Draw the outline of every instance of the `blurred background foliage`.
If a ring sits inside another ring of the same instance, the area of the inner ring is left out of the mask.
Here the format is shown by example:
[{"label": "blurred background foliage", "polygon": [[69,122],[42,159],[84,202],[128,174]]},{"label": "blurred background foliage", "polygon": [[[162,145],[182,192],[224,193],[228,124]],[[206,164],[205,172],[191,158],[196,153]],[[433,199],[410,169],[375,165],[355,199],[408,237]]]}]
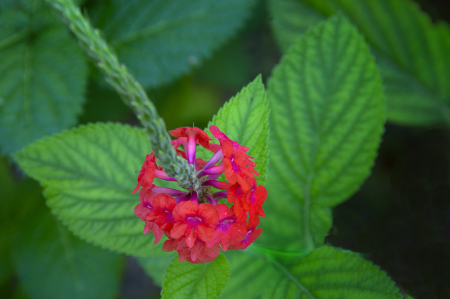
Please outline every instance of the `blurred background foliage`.
[{"label": "blurred background foliage", "polygon": [[[0,211],[0,296],[4,298],[159,298],[161,280],[153,282],[135,259],[107,251],[79,240],[51,215],[38,184],[25,176],[11,161],[8,154],[41,137],[81,124],[110,121],[139,125],[137,120],[78,47],[75,40],[42,0],[0,0],[0,69],[3,75],[0,81],[0,145],[3,155],[0,161],[0,195],[2,207]],[[260,74],[265,82],[282,55],[271,27],[272,13],[267,1],[218,1],[224,8],[205,16],[209,26],[196,24],[189,9],[172,10],[173,16],[195,23],[191,27],[162,27],[161,32],[143,32],[155,39],[150,39],[131,33],[159,21],[164,1],[129,1],[127,8],[120,8],[121,0],[78,1],[96,26],[100,28],[119,54],[122,61],[130,67],[147,90],[169,129],[194,124],[200,128],[204,127],[225,101]],[[401,126],[398,121],[387,125],[377,160],[371,175],[364,185],[351,199],[334,209],[333,227],[326,241],[331,245],[361,253],[388,273],[401,289],[416,298],[450,298],[450,129],[439,122],[418,121],[414,126]],[[444,0],[421,0],[416,3],[435,21],[450,21],[450,5]],[[197,0],[189,7],[194,12],[200,7],[209,9],[209,2]],[[180,50],[177,46],[178,39],[183,39],[185,46]],[[53,48],[49,51],[41,48],[50,43]],[[170,259],[161,262],[161,272]],[[31,99],[23,104],[20,97]],[[7,103],[9,98],[15,99],[13,104]]]}]

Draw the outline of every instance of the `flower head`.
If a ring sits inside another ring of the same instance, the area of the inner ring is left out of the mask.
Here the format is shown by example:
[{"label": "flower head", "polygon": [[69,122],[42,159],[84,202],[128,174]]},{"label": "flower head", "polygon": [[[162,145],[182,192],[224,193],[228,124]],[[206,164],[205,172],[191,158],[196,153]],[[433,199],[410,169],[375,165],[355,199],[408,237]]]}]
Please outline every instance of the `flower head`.
[{"label": "flower head", "polygon": [[[152,231],[155,238],[155,244],[160,241],[164,233],[168,239],[164,242],[163,251],[170,251],[177,250],[181,262],[185,260],[193,263],[210,262],[216,258],[221,250],[245,249],[262,233],[262,229],[257,227],[261,217],[265,216],[262,206],[267,196],[267,192],[263,185],[258,186],[255,177],[259,173],[253,168],[257,165],[247,153],[249,149],[232,140],[215,126],[211,126],[210,131],[220,144],[209,143],[213,140],[201,129],[194,127],[183,127],[169,132],[176,139],[171,142],[178,155],[186,160],[196,171],[200,185],[184,186],[182,190],[154,185],[155,178],[170,181],[177,181],[167,175],[162,168],[157,165],[157,160],[153,152],[147,156],[138,176],[138,184],[132,193],[136,192],[142,187],[139,193],[141,201],[135,206],[135,213],[141,220],[145,221],[144,234]],[[212,152],[212,156],[207,162],[196,157],[198,145]],[[218,180],[223,173],[227,181]],[[222,200],[227,200],[228,204],[218,202]]]}]

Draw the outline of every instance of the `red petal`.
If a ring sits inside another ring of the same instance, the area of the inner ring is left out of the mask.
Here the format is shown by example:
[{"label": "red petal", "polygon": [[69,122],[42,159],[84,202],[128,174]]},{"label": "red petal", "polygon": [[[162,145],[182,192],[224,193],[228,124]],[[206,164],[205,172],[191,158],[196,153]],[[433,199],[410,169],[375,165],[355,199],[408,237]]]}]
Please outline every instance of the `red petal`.
[{"label": "red petal", "polygon": [[227,205],[223,203],[215,205],[215,207],[217,210],[219,214],[219,221],[224,219],[232,215],[232,212],[231,214]]},{"label": "red petal", "polygon": [[181,222],[176,222],[170,232],[170,236],[173,238],[178,239],[184,236],[186,231],[186,230],[190,229],[189,225],[186,223]]},{"label": "red petal", "polygon": [[230,159],[235,153],[235,151],[232,143],[231,142],[231,141],[226,140],[221,142],[222,148],[222,152],[224,155],[226,157]]},{"label": "red petal", "polygon": [[212,247],[217,244],[221,242],[222,234],[222,233],[221,229],[217,228],[214,232],[214,234],[212,238],[208,241],[206,243],[208,248]]},{"label": "red petal", "polygon": [[139,189],[141,185],[140,185],[139,181],[134,189],[133,188],[132,194],[136,193]]},{"label": "red petal", "polygon": [[259,229],[253,231],[250,235],[250,240],[251,240],[250,244],[254,242],[262,233],[262,229],[261,228],[257,228]]},{"label": "red petal", "polygon": [[197,240],[194,245],[190,251],[190,257],[192,262],[195,262],[201,254],[202,254],[205,247],[205,245],[203,241]]},{"label": "red petal", "polygon": [[221,140],[219,141],[225,140],[229,140],[229,138],[222,132],[221,132],[217,126],[210,126],[209,129],[210,131],[216,139]]},{"label": "red petal", "polygon": [[177,240],[173,239],[168,239],[170,240],[166,240],[163,245],[163,251],[168,252],[175,250],[176,250],[177,247],[179,242]]},{"label": "red petal", "polygon": [[205,255],[210,258],[212,258],[213,259],[208,261],[210,261],[214,260],[220,253],[220,246],[217,244],[211,248],[209,248],[205,247],[203,251],[204,255]]},{"label": "red petal", "polygon": [[253,179],[248,178],[250,177],[237,175],[236,178],[237,182],[239,183],[243,193],[248,193],[251,191],[253,184],[254,179],[252,178]]},{"label": "red petal", "polygon": [[235,184],[236,182],[236,175],[234,169],[233,171],[233,166],[231,161],[226,157],[223,158],[224,169],[224,173],[226,178],[230,184]]},{"label": "red petal", "polygon": [[229,236],[230,240],[227,244],[221,243],[223,250],[226,251],[228,247],[231,242],[235,244],[240,244],[247,234],[247,227],[245,222],[239,222],[231,225],[229,229]]},{"label": "red petal", "polygon": [[165,193],[160,193],[155,196],[153,200],[153,206],[154,208],[162,211],[165,210],[172,212],[176,205],[176,200],[172,197]]},{"label": "red petal", "polygon": [[256,230],[254,230],[247,234],[246,238],[239,244],[234,244],[228,248],[233,250],[235,249],[239,249],[242,250],[247,248],[250,245],[261,235],[262,231],[261,227]]},{"label": "red petal", "polygon": [[150,164],[152,165],[146,169],[141,179],[140,184],[143,188],[150,188],[153,183],[155,177],[155,173],[154,164]]},{"label": "red petal", "polygon": [[174,130],[170,130],[169,132],[172,136],[177,138],[182,137],[187,137],[186,132],[186,128],[188,127],[182,127],[178,128]]},{"label": "red petal", "polygon": [[210,226],[203,223],[199,223],[196,228],[196,230],[198,233],[198,238],[205,242],[209,241],[214,235],[214,228]]},{"label": "red petal", "polygon": [[188,247],[191,248],[193,247],[195,242],[197,238],[197,230],[195,229],[187,229],[185,233],[185,240]]},{"label": "red petal", "polygon": [[266,188],[264,186],[260,185],[261,186],[258,186],[254,192],[258,202],[261,206],[263,204],[268,195]]},{"label": "red petal", "polygon": [[150,233],[148,232],[152,231],[154,225],[155,224],[149,221],[146,221],[145,224],[143,233],[144,235]]},{"label": "red petal", "polygon": [[[153,199],[155,194],[153,193],[152,189],[146,189],[141,189],[139,193],[140,200],[143,205],[147,207],[152,207],[153,205]],[[152,185],[152,187],[153,189],[154,185]]]},{"label": "red petal", "polygon": [[214,225],[214,226],[218,223],[219,219],[219,214],[217,210],[214,205],[205,203],[203,203],[198,206],[198,217],[199,215],[203,219],[203,223],[209,225]]},{"label": "red petal", "polygon": [[198,206],[195,202],[189,201],[185,201],[183,202],[179,202],[175,207],[173,211],[173,214],[175,221],[185,221],[188,216],[197,215],[198,210]]},{"label": "red petal", "polygon": [[171,144],[174,149],[177,150],[179,146],[185,142],[187,142],[187,138],[185,137],[181,137],[179,138],[171,141]]},{"label": "red petal", "polygon": [[140,219],[145,221],[146,216],[150,210],[150,209],[146,207],[141,203],[140,203],[135,206],[134,211],[135,215],[140,218]]},{"label": "red petal", "polygon": [[155,240],[153,244],[154,245],[155,245],[159,242],[160,242],[161,239],[164,233],[158,226],[154,224],[153,226],[153,230],[152,230],[154,238],[155,236]]}]

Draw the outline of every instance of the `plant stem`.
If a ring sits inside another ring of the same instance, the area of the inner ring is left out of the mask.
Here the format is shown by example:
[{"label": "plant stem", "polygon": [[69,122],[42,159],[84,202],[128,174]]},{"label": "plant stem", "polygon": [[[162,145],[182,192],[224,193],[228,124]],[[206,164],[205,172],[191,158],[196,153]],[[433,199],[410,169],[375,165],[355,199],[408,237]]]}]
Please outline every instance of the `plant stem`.
[{"label": "plant stem", "polygon": [[145,91],[126,67],[125,65],[121,64],[113,50],[102,36],[98,29],[94,29],[90,23],[81,13],[79,9],[73,2],[73,0],[45,0],[58,11],[71,30],[78,39],[81,46],[94,61],[99,69],[103,71],[107,77],[107,81],[112,85],[119,94],[124,102],[128,105],[137,116],[144,128],[144,130],[149,139],[158,161],[168,175],[177,179],[178,183],[182,186],[195,186],[200,185],[194,169],[187,164],[187,162],[177,155],[170,143],[171,139],[167,131],[164,121],[158,114],[153,104],[149,99]]}]

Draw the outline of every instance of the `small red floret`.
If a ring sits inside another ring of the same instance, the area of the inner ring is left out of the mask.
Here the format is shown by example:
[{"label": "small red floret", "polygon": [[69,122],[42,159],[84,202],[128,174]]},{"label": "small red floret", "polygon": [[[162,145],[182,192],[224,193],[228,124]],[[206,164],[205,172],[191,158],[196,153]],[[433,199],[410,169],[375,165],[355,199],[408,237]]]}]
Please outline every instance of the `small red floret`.
[{"label": "small red floret", "polygon": [[173,130],[169,131],[169,132],[173,137],[177,138],[184,137],[188,138],[193,135],[195,139],[197,144],[201,144],[203,147],[208,148],[209,146],[209,141],[212,140],[208,135],[208,134],[199,128],[195,127],[183,127]]},{"label": "small red floret", "polygon": [[246,236],[247,232],[247,226],[245,221],[239,221],[232,211],[231,212],[226,204],[219,204],[215,206],[219,213],[219,221],[215,227],[214,234],[210,241],[207,242],[208,248],[220,243],[223,249],[225,252],[230,244],[240,244]]},{"label": "small red floret", "polygon": [[150,155],[147,155],[144,163],[139,173],[138,179],[138,183],[134,190],[131,192],[133,193],[137,192],[141,186],[146,189],[150,188],[153,183],[155,176],[155,169],[157,169],[156,162],[155,164],[156,158],[152,152]]},{"label": "small red floret", "polygon": [[145,219],[152,222],[156,223],[162,230],[166,231],[170,231],[174,224],[174,218],[172,212],[176,205],[176,202],[174,198],[164,193],[160,193],[154,197],[153,202],[153,209],[148,212]]},{"label": "small red floret", "polygon": [[187,245],[189,248],[193,247],[196,240],[198,238],[205,242],[210,240],[213,237],[214,231],[213,225],[215,225],[219,219],[219,215],[217,210],[213,205],[204,203],[199,205],[191,201],[181,202],[175,207],[173,214],[176,222],[170,234],[171,238],[178,239],[184,237]]}]

